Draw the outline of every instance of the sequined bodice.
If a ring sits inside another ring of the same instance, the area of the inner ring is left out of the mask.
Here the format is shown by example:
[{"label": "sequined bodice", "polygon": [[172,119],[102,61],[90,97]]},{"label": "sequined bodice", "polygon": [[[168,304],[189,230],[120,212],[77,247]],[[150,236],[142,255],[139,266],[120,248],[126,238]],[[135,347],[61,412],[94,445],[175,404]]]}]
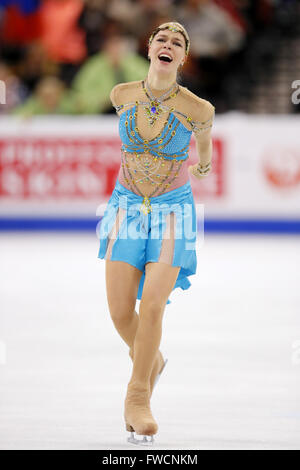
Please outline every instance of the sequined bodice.
[{"label": "sequined bodice", "polygon": [[192,133],[192,131],[187,129],[175,115],[172,111],[170,111],[162,129],[154,139],[148,140],[141,137],[139,130],[136,124],[137,106],[135,104],[132,108],[122,113],[120,117],[119,126],[119,133],[123,144],[121,149],[126,152],[139,153],[150,153],[158,157],[163,157],[168,160],[185,160],[188,156],[188,150]]},{"label": "sequined bodice", "polygon": [[[152,101],[149,107],[149,101],[144,100],[143,91],[143,81],[141,90],[137,90],[137,95],[140,99],[116,105],[113,104],[117,112],[120,112],[119,133],[122,143],[121,152],[122,160],[118,177],[120,182],[129,189],[137,194],[144,196],[144,203],[151,207],[149,198],[162,194],[186,183],[189,179],[187,168],[188,151],[192,133],[201,132],[211,127],[212,118],[204,122],[194,121],[191,117],[174,107],[175,106],[186,107],[185,100],[174,96],[170,107],[166,100],[159,105],[161,109],[157,122],[161,125],[160,130],[153,138],[143,138],[142,135],[149,135],[149,113],[156,113],[156,102]],[[191,129],[188,129],[176,115],[183,117]],[[146,119],[139,115],[144,111]],[[140,122],[141,130],[136,122]]]}]

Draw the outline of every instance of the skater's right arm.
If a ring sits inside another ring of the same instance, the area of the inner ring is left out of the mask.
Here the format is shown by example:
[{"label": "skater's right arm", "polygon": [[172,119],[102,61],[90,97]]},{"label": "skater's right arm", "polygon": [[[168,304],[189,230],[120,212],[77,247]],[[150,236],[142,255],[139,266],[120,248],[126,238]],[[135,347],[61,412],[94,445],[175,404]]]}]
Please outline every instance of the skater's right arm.
[{"label": "skater's right arm", "polygon": [[[112,104],[116,109],[116,106],[120,105],[120,91],[122,87],[123,84],[116,84],[112,89],[110,93],[110,99],[112,103]],[[115,111],[119,114],[117,110]]]}]

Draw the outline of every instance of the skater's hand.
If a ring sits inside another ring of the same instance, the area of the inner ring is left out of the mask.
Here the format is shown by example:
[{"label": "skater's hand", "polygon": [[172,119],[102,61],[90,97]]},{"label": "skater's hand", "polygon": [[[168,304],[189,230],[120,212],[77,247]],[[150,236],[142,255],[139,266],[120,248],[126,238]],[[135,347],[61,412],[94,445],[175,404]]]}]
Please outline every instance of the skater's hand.
[{"label": "skater's hand", "polygon": [[209,172],[205,175],[201,175],[197,170],[197,168],[198,164],[196,164],[188,166],[188,171],[194,176],[198,179],[201,179],[207,176],[210,172]]}]

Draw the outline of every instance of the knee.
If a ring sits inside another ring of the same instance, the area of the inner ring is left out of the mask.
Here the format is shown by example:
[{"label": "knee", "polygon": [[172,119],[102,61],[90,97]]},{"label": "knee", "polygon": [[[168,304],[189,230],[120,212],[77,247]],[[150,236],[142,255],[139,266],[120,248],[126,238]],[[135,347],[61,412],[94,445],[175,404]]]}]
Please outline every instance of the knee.
[{"label": "knee", "polygon": [[160,323],[161,323],[165,305],[157,300],[153,298],[151,299],[147,298],[149,299],[143,299],[141,300],[139,312],[140,312],[140,317],[149,322],[150,325],[156,325]]},{"label": "knee", "polygon": [[115,325],[120,327],[125,326],[132,321],[135,309],[135,303],[131,302],[127,302],[129,303],[123,301],[123,302],[110,304],[109,308],[111,317],[113,322]]}]

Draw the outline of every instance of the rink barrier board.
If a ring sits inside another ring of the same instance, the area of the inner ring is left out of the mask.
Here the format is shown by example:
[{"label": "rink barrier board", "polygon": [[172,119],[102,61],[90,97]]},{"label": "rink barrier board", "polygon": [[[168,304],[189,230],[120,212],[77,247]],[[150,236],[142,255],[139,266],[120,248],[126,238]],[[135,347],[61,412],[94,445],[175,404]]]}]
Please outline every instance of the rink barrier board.
[{"label": "rink barrier board", "polygon": [[[107,202],[113,190],[120,166],[120,139],[117,131],[119,119],[114,116],[75,117],[41,117],[24,120],[0,115],[0,230],[88,231],[94,229],[101,214],[95,209]],[[190,180],[196,204],[205,207],[205,231],[220,233],[299,233],[300,207],[300,152],[299,139],[300,115],[249,115],[238,112],[231,112],[223,115],[216,115],[212,133],[213,145],[213,166],[209,175],[199,181],[191,175]],[[194,136],[192,136],[189,152],[190,165],[198,160]]]},{"label": "rink barrier board", "polygon": [[[281,234],[291,234],[300,235],[300,219],[253,219],[247,218],[235,219],[233,218],[219,219],[207,217],[204,221],[204,233],[217,233],[222,234],[226,233]],[[89,232],[96,231],[97,224],[101,221],[101,218],[70,218],[28,217],[24,218],[20,217],[0,217],[0,232],[13,231],[35,231],[58,232],[79,232]],[[198,221],[198,233],[203,228],[203,221]]]}]

